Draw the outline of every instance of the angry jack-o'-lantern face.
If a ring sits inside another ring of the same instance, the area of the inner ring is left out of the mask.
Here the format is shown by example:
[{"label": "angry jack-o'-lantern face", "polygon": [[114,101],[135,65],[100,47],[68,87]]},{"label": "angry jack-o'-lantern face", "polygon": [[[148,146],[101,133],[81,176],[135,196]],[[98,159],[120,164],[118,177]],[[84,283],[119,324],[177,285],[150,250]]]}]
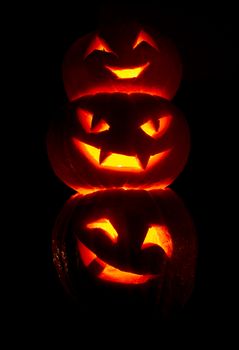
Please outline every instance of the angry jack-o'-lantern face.
[{"label": "angry jack-o'-lantern face", "polygon": [[61,126],[54,126],[48,137],[48,153],[54,169],[59,177],[71,187],[79,191],[89,188],[109,188],[119,186],[127,188],[133,187],[150,188],[154,187],[163,188],[172,182],[182,169],[186,161],[189,150],[189,131],[185,120],[182,114],[168,102],[158,97],[142,94],[129,94],[115,93],[113,94],[100,94],[90,97],[83,97],[72,104],[68,118]]},{"label": "angry jack-o'-lantern face", "polygon": [[[166,298],[178,298],[184,300],[191,290],[194,274],[196,251],[196,244],[194,228],[190,218],[179,198],[170,189],[149,191],[139,190],[116,190],[100,191],[83,197],[78,194],[72,197],[65,206],[57,221],[53,234],[53,249],[54,261],[62,281],[69,287],[71,283],[84,279],[85,274],[91,277],[94,287],[99,283],[106,286],[118,286],[123,289],[132,286],[138,288],[158,285],[159,289],[168,285],[169,290],[165,290]],[[172,290],[175,295],[171,296]]]},{"label": "angry jack-o'-lantern face", "polygon": [[63,76],[65,88],[70,101],[76,100],[83,96],[104,93],[120,92],[125,93],[140,92],[158,96],[167,99],[171,99],[175,94],[180,82],[181,76],[181,62],[177,51],[173,44],[167,39],[160,35],[156,35],[151,30],[145,29],[134,23],[128,25],[125,24],[103,29],[100,32],[87,35],[77,40],[69,49],[65,57],[63,67]]}]

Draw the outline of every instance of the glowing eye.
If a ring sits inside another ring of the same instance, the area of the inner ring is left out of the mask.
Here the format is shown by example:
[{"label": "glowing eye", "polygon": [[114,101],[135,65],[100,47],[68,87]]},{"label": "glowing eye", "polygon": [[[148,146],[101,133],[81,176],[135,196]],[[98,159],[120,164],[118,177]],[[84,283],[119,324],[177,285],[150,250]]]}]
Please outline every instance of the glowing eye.
[{"label": "glowing eye", "polygon": [[172,117],[173,116],[168,115],[166,116],[164,116],[158,119],[152,119],[148,121],[139,127],[146,133],[146,134],[154,138],[158,138],[162,136],[167,130],[171,123]]},{"label": "glowing eye", "polygon": [[90,132],[95,133],[99,133],[104,131],[109,130],[110,127],[107,122],[102,119],[101,119],[94,125],[93,126],[94,120],[94,116],[93,118],[91,128],[92,131]]},{"label": "glowing eye", "polygon": [[88,223],[86,226],[86,228],[93,229],[101,229],[104,234],[114,242],[112,243],[116,243],[117,242],[118,234],[108,219],[103,218],[94,222]]},{"label": "glowing eye", "polygon": [[79,108],[77,108],[76,113],[77,118],[80,123],[86,132],[91,132],[91,126],[93,117],[93,113],[90,112],[86,110]]},{"label": "glowing eye", "polygon": [[157,50],[158,50],[158,48],[155,42],[151,37],[151,36],[142,30],[141,30],[133,46],[133,50],[134,49],[138,46],[143,42],[145,42],[149,45],[151,46]]},{"label": "glowing eye", "polygon": [[101,38],[97,36],[96,36],[94,40],[92,41],[85,54],[85,58],[93,52],[96,51],[101,51],[110,53],[114,53],[113,52],[109,47],[105,41]]},{"label": "glowing eye", "polygon": [[76,115],[78,120],[84,129],[87,133],[99,133],[108,130],[110,127],[107,122],[102,119],[102,118],[95,115],[91,112],[83,109],[82,108],[78,108],[76,111]]},{"label": "glowing eye", "polygon": [[147,234],[144,241],[142,245],[142,249],[144,249],[148,247],[153,245],[157,245],[161,247],[169,258],[170,257],[172,256],[173,249],[173,245],[171,237],[166,226],[152,225],[148,230]]},{"label": "glowing eye", "polygon": [[142,125],[141,124],[141,129],[148,135],[152,137],[156,134],[154,133],[157,133],[157,129],[156,129],[153,121],[151,120],[148,121]]}]

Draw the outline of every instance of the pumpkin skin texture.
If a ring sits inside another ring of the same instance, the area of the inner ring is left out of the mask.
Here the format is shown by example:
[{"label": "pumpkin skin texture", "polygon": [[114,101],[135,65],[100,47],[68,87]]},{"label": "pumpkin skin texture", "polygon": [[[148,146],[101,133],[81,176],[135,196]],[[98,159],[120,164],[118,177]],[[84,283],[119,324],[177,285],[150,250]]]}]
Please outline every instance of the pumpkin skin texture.
[{"label": "pumpkin skin texture", "polygon": [[[107,295],[105,303],[118,304],[114,296],[120,297],[121,302],[132,300],[135,296],[139,303],[149,301],[155,306],[169,310],[182,306],[187,300],[191,293],[193,286],[197,247],[194,226],[181,200],[170,189],[149,191],[139,190],[124,190],[120,189],[96,192],[82,197],[78,194],[72,197],[66,204],[59,216],[54,229],[52,238],[54,262],[61,280],[66,289],[79,300],[86,290],[85,302],[91,305],[93,300],[102,302],[102,298]],[[90,300],[86,300],[89,292]],[[107,299],[111,293],[111,299]]]},{"label": "pumpkin skin texture", "polygon": [[48,134],[48,155],[56,175],[69,186],[79,192],[84,193],[95,188],[104,189],[117,187],[149,189],[154,188],[163,188],[172,183],[182,170],[186,162],[189,153],[190,143],[189,130],[185,119],[181,112],[169,102],[161,98],[144,94],[135,93],[131,94],[113,93],[115,94],[100,94],[90,97],[83,97],[69,107],[67,118],[60,120],[53,124]]},{"label": "pumpkin skin texture", "polygon": [[129,24],[118,25],[103,28],[98,32],[89,34],[79,39],[70,47],[65,56],[63,64],[63,78],[65,88],[69,101],[74,101],[85,95],[93,95],[99,93],[104,93],[121,92],[125,93],[140,92],[158,96],[167,99],[172,99],[178,88],[181,79],[182,71],[181,61],[178,53],[174,45],[170,40],[147,28],[142,28],[138,23],[131,23]]}]

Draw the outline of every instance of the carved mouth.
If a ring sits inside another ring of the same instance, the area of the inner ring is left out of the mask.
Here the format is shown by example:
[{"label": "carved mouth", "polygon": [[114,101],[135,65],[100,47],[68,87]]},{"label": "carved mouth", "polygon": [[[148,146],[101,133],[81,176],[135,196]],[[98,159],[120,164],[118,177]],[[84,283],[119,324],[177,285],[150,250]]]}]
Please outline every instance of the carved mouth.
[{"label": "carved mouth", "polygon": [[129,156],[116,153],[105,153],[100,149],[88,144],[81,141],[74,137],[72,139],[74,144],[76,148],[80,150],[81,154],[84,154],[91,163],[98,167],[107,168],[112,170],[123,171],[128,171],[141,172],[147,170],[164,158],[166,157],[170,150],[167,150],[151,156],[146,157],[134,156]]},{"label": "carved mouth", "polygon": [[146,64],[137,67],[124,69],[115,67],[107,66],[104,67],[109,70],[111,72],[119,79],[129,79],[136,78],[148,67],[150,63],[148,61]]},{"label": "carved mouth", "polygon": [[142,284],[156,277],[158,275],[146,274],[147,275],[138,274],[120,270],[108,264],[102,260],[98,258],[96,254],[95,254],[88,248],[84,244],[77,240],[77,245],[83,264],[90,269],[90,268],[94,266],[97,272],[98,270],[97,277],[102,280],[115,283],[130,284]]}]

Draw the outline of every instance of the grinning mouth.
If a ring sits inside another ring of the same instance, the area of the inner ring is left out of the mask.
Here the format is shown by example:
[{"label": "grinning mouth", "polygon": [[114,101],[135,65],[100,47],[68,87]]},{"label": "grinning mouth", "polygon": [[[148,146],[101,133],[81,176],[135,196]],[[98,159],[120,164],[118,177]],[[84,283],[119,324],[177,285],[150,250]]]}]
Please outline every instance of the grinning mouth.
[{"label": "grinning mouth", "polygon": [[97,270],[100,271],[97,275],[98,278],[102,280],[116,283],[131,284],[141,284],[145,283],[151,279],[155,278],[157,275],[148,274],[144,275],[123,271],[112,266],[106,263],[102,260],[98,258],[96,254],[95,254],[88,248],[84,244],[77,240],[77,245],[82,261],[85,266],[90,268],[93,264],[96,265]]},{"label": "grinning mouth", "polygon": [[106,153],[98,148],[81,141],[74,137],[72,137],[73,143],[77,149],[87,157],[90,162],[96,166],[113,170],[122,171],[128,171],[141,172],[147,170],[153,166],[153,165],[161,160],[166,157],[170,150],[167,150],[151,156],[144,158],[146,157],[129,156],[116,153]]},{"label": "grinning mouth", "polygon": [[115,67],[105,66],[108,70],[114,74],[117,78],[122,79],[129,79],[136,78],[148,67],[150,63],[148,61],[146,64],[137,67],[124,69]]}]

